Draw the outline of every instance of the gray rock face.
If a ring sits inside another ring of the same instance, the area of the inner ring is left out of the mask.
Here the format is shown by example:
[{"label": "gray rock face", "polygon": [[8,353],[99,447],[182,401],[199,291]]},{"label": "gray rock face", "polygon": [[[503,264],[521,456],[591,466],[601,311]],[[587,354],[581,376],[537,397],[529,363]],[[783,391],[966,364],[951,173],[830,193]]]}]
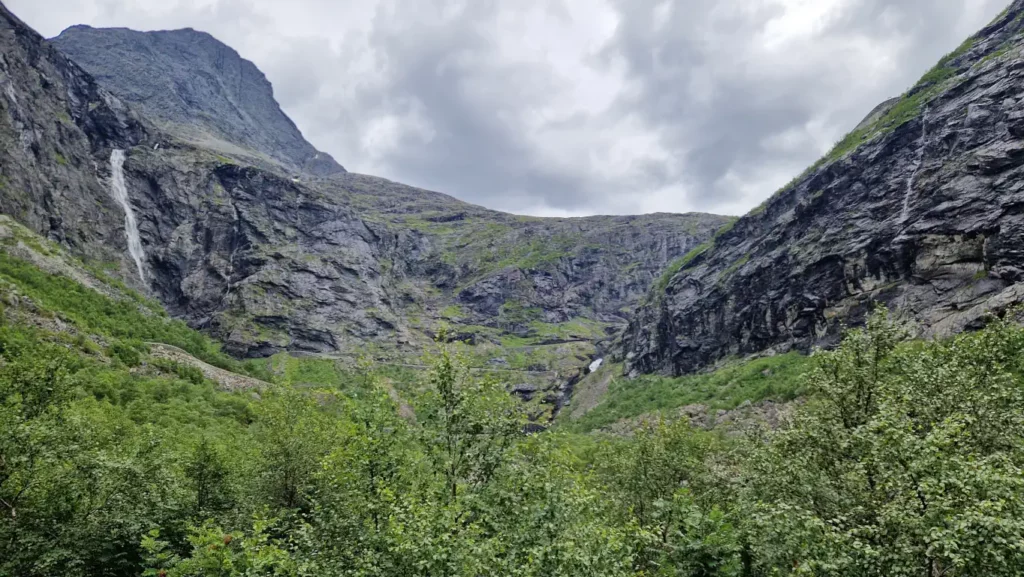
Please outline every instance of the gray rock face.
[{"label": "gray rock face", "polygon": [[[708,237],[721,221],[721,217],[666,215],[633,219],[527,219],[489,211],[437,195],[456,209],[444,214],[473,213],[470,218],[415,229],[401,221],[429,222],[412,207],[396,208],[400,218],[361,204],[367,183],[423,200],[437,194],[355,174],[304,183],[260,168],[225,163],[212,153],[186,144],[166,143],[158,149],[143,145],[130,149],[125,167],[152,279],[150,288],[175,315],[218,336],[234,355],[261,356],[285,350],[325,353],[356,351],[369,343],[389,349],[418,350],[431,336],[447,310],[458,309],[455,326],[480,325],[524,337],[533,335],[536,323],[561,323],[582,317],[596,324],[623,324],[622,313],[645,291],[663,264]],[[493,264],[488,250],[517,255],[523,235],[544,239],[556,237],[564,243],[550,260],[540,260],[530,253]],[[600,247],[592,244],[595,235],[615,236],[618,243]],[[486,241],[487,251],[478,245],[480,230],[501,231]],[[476,333],[462,331],[457,340],[476,342]],[[582,220],[593,232],[578,232]],[[581,338],[593,339],[605,336],[591,332]],[[453,249],[461,255],[450,261]]]},{"label": "gray rock face", "polygon": [[733,218],[707,214],[655,214],[639,216],[598,216],[582,218],[537,218],[505,214],[465,203],[445,195],[405,186],[378,178],[349,174],[319,182],[323,187],[343,193],[364,217],[385,222],[395,229],[406,229],[424,240],[424,253],[408,260],[412,268],[402,273],[408,278],[425,280],[427,292],[442,291],[437,308],[458,307],[457,319],[463,324],[492,326],[526,336],[532,323],[563,323],[578,317],[609,325],[624,325],[632,309],[669,263],[688,252]]},{"label": "gray rock face", "polygon": [[1024,297],[1024,292],[1024,147],[1024,1],[1018,0],[999,18],[943,61],[896,104],[880,108],[834,154],[713,241],[713,246],[691,260],[649,304],[640,308],[621,339],[627,372],[688,373],[728,356],[833,344],[843,323],[858,325],[875,302],[886,303],[919,322],[926,334],[944,335],[978,325],[987,311],[999,311]]},{"label": "gray rock face", "polygon": [[[174,122],[193,122],[236,148],[257,147],[268,154],[308,148],[292,124],[274,125],[283,118],[261,73],[210,37],[192,32],[143,34],[73,27],[59,41],[99,70],[110,69],[103,82],[145,112],[159,113],[156,122],[135,113],[4,9],[0,87],[0,209],[99,265],[121,271],[125,281],[158,297],[173,314],[221,339],[232,354],[257,357],[285,350],[323,353],[405,349],[417,351],[445,320],[455,325],[460,339],[478,343],[489,359],[505,334],[531,339],[516,368],[551,372],[559,387],[565,385],[553,363],[576,364],[590,352],[575,344],[603,338],[610,327],[624,324],[625,312],[643,295],[666,263],[701,243],[727,219],[710,215],[664,215],[554,219],[520,217],[483,209],[443,195],[375,178],[328,170],[312,170],[327,176],[295,178],[288,162],[298,163],[302,154],[274,162],[241,154],[224,154],[223,144],[188,137]],[[142,287],[126,249],[123,208],[110,197],[110,155],[113,148],[126,150],[125,179],[146,257],[147,285]],[[550,345],[549,357],[537,352]]]},{"label": "gray rock face", "polygon": [[124,233],[124,214],[108,192],[107,177],[110,148],[127,148],[145,139],[143,124],[123,103],[102,88],[87,74],[9,12],[0,3],[0,211],[17,219],[34,231],[70,247],[87,259],[128,261]]},{"label": "gray rock face", "polygon": [[51,41],[94,77],[97,81],[166,129],[200,145],[228,154],[250,152],[278,161],[289,169],[320,176],[346,172],[329,154],[317,152],[275,102],[271,84],[253,63],[240,57],[236,51],[206,33],[188,29],[171,31],[141,32],[125,29],[98,29],[85,26],[73,26]]},{"label": "gray rock face", "polygon": [[207,153],[184,145],[157,149],[138,147],[131,151],[124,169],[135,196],[136,210],[153,280],[151,290],[164,302],[170,312],[217,335],[236,355],[258,356],[285,350],[328,352],[355,347],[361,341],[395,334],[397,328],[391,314],[390,280],[382,274],[380,262],[389,256],[415,252],[415,248],[402,245],[415,240],[364,220],[329,196],[321,195],[285,177],[253,167],[225,164]]}]

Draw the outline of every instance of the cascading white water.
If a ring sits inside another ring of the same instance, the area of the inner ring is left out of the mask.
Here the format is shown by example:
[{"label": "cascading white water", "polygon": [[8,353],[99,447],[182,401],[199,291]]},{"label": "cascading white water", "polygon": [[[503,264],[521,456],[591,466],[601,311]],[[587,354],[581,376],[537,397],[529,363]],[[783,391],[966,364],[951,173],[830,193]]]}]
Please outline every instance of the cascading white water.
[{"label": "cascading white water", "polygon": [[925,109],[922,119],[922,133],[918,153],[911,176],[908,179],[900,219],[900,224],[905,224],[909,218],[910,204],[912,198],[915,181],[923,163],[927,138],[928,110]]},{"label": "cascading white water", "polygon": [[114,149],[111,154],[111,190],[114,197],[121,205],[125,213],[125,227],[129,252],[138,268],[140,279],[145,283],[144,251],[139,234],[136,218],[130,203],[124,176],[123,167],[126,158],[124,150]]}]

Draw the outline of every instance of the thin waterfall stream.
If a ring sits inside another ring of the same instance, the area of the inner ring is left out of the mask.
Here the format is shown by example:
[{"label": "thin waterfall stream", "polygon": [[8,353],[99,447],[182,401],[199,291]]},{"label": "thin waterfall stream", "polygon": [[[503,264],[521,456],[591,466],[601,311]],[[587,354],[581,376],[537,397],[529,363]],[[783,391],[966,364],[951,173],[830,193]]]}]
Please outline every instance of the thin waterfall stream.
[{"label": "thin waterfall stream", "polygon": [[909,218],[911,200],[913,195],[913,188],[918,174],[923,164],[928,135],[927,130],[929,110],[925,108],[922,118],[922,130],[919,147],[917,155],[917,159],[914,164],[914,169],[911,175],[908,179],[900,217],[900,223],[905,224]]},{"label": "thin waterfall stream", "polygon": [[136,218],[129,198],[124,176],[123,167],[126,158],[125,151],[116,148],[111,154],[111,191],[114,197],[123,208],[125,215],[125,228],[129,252],[137,267],[140,279],[145,282],[146,278],[144,264],[145,255],[140,237]]}]

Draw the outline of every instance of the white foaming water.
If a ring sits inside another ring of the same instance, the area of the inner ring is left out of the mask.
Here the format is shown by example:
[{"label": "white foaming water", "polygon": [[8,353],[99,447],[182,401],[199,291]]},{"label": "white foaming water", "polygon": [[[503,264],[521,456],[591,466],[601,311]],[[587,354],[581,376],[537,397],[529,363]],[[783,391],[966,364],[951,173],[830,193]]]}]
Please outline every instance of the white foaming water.
[{"label": "white foaming water", "polygon": [[123,150],[116,149],[112,151],[110,162],[111,166],[111,190],[113,195],[122,207],[125,213],[125,226],[129,252],[138,268],[140,279],[145,283],[144,256],[144,250],[141,243],[136,219],[129,198],[124,177],[123,168],[126,156]]},{"label": "white foaming water", "polygon": [[923,163],[927,138],[928,109],[926,109],[922,117],[922,132],[917,159],[914,165],[914,169],[908,180],[900,218],[900,223],[904,225],[909,218],[910,204],[913,193],[913,187],[917,176]]},{"label": "white foaming water", "polygon": [[603,363],[603,357],[592,362],[589,367],[589,372],[593,373],[601,367]]}]

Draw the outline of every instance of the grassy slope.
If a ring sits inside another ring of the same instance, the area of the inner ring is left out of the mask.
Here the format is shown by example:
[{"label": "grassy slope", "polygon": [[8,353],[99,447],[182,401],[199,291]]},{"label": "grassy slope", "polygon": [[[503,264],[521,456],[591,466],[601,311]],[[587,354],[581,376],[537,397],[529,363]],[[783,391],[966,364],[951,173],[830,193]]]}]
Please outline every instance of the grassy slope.
[{"label": "grassy slope", "polygon": [[648,375],[632,380],[617,376],[612,379],[602,399],[594,407],[578,418],[574,419],[567,417],[562,421],[564,427],[575,432],[589,432],[626,420],[652,413],[671,415],[681,408],[690,405],[701,404],[712,410],[736,408],[746,401],[756,402],[768,399],[785,401],[794,399],[803,392],[803,375],[810,367],[811,359],[798,353],[790,353],[785,355],[761,358],[729,365],[710,373],[672,378]]},{"label": "grassy slope", "polygon": [[[200,332],[191,329],[182,321],[170,318],[159,304],[144,297],[115,280],[65,254],[59,249],[11,221],[4,220],[4,228],[14,233],[0,240],[0,285],[5,306],[27,309],[39,320],[53,319],[53,328],[66,327],[68,331],[76,334],[79,341],[89,340],[102,342],[110,348],[145,350],[144,342],[158,342],[173,345],[210,364],[223,369],[266,379],[269,375],[254,364],[241,362],[221,352],[219,344]],[[94,289],[64,275],[43,270],[38,263],[73,272],[80,278],[87,278]],[[33,262],[20,257],[27,255],[40,260]]]}]

